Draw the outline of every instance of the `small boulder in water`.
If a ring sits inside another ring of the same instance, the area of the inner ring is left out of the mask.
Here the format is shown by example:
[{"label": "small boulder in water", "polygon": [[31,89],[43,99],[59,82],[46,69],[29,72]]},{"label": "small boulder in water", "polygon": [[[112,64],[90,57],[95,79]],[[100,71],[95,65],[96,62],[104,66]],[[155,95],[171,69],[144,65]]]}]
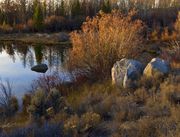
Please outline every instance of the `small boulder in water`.
[{"label": "small boulder in water", "polygon": [[45,73],[48,69],[48,66],[45,64],[40,64],[35,66],[34,66],[30,69],[33,71],[41,73]]}]

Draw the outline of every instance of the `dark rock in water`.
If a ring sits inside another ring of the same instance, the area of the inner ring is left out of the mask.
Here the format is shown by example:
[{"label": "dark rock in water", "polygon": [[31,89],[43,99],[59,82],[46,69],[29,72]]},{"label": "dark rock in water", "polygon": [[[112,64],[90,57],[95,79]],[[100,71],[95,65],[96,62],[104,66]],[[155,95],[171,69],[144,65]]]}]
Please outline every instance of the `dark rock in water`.
[{"label": "dark rock in water", "polygon": [[40,64],[35,66],[34,66],[30,69],[33,71],[41,73],[45,73],[48,69],[48,66],[45,64]]}]

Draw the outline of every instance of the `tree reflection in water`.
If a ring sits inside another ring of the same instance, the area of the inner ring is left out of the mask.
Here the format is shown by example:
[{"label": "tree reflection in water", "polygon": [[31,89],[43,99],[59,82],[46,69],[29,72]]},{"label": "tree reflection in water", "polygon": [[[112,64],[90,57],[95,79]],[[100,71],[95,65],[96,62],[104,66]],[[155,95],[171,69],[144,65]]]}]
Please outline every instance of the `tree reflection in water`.
[{"label": "tree reflection in water", "polygon": [[43,59],[43,49],[41,45],[37,45],[32,48],[34,48],[35,56],[37,64],[41,64]]},{"label": "tree reflection in water", "polygon": [[38,45],[34,46],[28,45],[7,44],[0,44],[0,55],[3,51],[4,52],[9,55],[9,56],[15,64],[16,63],[16,59],[19,58],[24,68],[28,67],[29,68],[37,64],[46,63],[49,67],[51,72],[55,70],[57,71],[62,68],[63,65],[65,61],[65,59],[67,52],[68,49],[65,49],[59,46],[50,46]]}]

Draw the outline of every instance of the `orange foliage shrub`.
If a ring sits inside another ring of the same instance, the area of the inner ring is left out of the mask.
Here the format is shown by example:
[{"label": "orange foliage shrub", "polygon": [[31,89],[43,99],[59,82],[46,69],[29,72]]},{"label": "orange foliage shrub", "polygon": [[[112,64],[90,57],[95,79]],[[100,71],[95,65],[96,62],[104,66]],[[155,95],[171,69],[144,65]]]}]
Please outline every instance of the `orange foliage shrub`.
[{"label": "orange foliage shrub", "polygon": [[176,42],[172,42],[170,45],[170,47],[172,48],[163,50],[162,57],[170,62],[172,67],[175,68],[179,68],[180,66],[180,42],[178,41],[174,41]]},{"label": "orange foliage shrub", "polygon": [[82,72],[84,72],[90,76],[95,76],[95,78],[104,78],[110,76],[110,71],[115,61],[119,60],[124,57],[131,58],[136,56],[140,52],[142,39],[141,33],[143,29],[143,25],[142,21],[138,20],[132,20],[132,18],[135,14],[135,11],[132,11],[125,15],[118,11],[114,10],[111,14],[106,14],[101,12],[95,17],[93,19],[87,18],[87,20],[82,26],[82,31],[75,31],[71,33],[71,37],[73,48],[71,52],[70,51],[69,66],[72,69],[86,70]]},{"label": "orange foliage shrub", "polygon": [[159,39],[158,37],[159,33],[158,35],[159,31],[160,30],[154,29],[150,34],[150,40],[155,41],[157,41]]},{"label": "orange foliage shrub", "polygon": [[29,19],[27,23],[27,25],[28,29],[32,31],[33,29],[34,31],[34,23],[32,19]]},{"label": "orange foliage shrub", "polygon": [[164,41],[176,40],[177,38],[177,34],[174,30],[171,34],[169,31],[167,27],[165,27],[161,35],[161,40]]},{"label": "orange foliage shrub", "polygon": [[174,28],[176,30],[174,30],[170,33],[168,29],[168,27],[166,27],[164,28],[162,33],[161,34],[161,40],[164,41],[169,41],[173,40],[174,41],[178,39],[180,39],[180,13],[179,11],[177,19],[175,23]]},{"label": "orange foliage shrub", "polygon": [[13,29],[17,31],[22,31],[26,30],[26,26],[27,27],[25,24],[18,24],[16,25],[15,25]]},{"label": "orange foliage shrub", "polygon": [[5,23],[4,22],[1,26],[0,24],[0,32],[7,33],[8,33],[12,32],[13,28],[9,25]]}]

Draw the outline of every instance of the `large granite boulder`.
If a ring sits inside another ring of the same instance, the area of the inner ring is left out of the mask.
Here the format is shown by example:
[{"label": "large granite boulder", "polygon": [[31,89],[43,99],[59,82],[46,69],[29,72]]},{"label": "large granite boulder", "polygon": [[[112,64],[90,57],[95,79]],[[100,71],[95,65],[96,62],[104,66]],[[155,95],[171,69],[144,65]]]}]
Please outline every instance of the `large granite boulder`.
[{"label": "large granite boulder", "polygon": [[112,80],[113,84],[114,84],[118,86],[123,86],[125,88],[130,88],[134,86],[134,81],[138,80],[141,76],[143,72],[144,67],[142,63],[136,60],[128,59],[124,58],[119,61],[117,61],[114,65],[112,69]]},{"label": "large granite boulder", "polygon": [[40,64],[35,66],[34,66],[30,69],[33,71],[41,73],[45,73],[48,69],[48,66],[45,64]]},{"label": "large granite boulder", "polygon": [[165,76],[165,75],[169,74],[170,70],[170,66],[168,62],[162,59],[158,58],[153,58],[149,64],[148,62],[148,64],[144,70],[144,76],[149,77],[156,77],[156,78]]}]

